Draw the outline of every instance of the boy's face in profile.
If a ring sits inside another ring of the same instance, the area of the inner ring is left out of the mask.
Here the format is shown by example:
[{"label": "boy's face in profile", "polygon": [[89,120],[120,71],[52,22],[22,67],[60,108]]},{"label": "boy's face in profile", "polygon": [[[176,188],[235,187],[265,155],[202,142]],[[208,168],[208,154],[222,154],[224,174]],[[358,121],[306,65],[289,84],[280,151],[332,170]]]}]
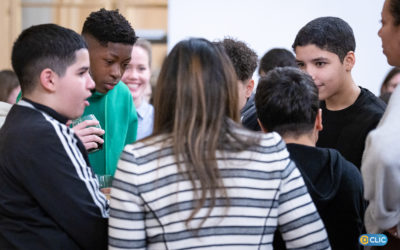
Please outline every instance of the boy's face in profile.
[{"label": "boy's face in profile", "polygon": [[344,64],[340,61],[339,56],[335,54],[326,50],[323,50],[318,47],[314,45],[308,45],[304,46],[298,46],[295,48],[296,58],[297,63],[300,69],[312,76],[313,79],[319,91],[319,100],[325,100],[335,96],[337,94],[339,94],[345,81],[346,76],[347,72]]},{"label": "boy's face in profile", "polygon": [[87,49],[81,49],[75,52],[76,59],[74,63],[68,66],[63,76],[61,77],[55,74],[56,92],[57,98],[57,104],[56,111],[63,115],[69,119],[75,119],[79,117],[83,114],[85,107],[89,105],[88,101],[86,99],[91,96],[91,91],[95,86],[95,85],[89,74],[89,55]]},{"label": "boy's face in profile", "polygon": [[386,0],[383,7],[381,15],[382,19],[381,18],[382,26],[378,33],[378,34],[382,41],[383,52],[387,58],[388,64],[395,66],[400,66],[400,43],[399,39],[400,35],[400,25],[394,25],[394,19],[389,10],[390,0]]},{"label": "boy's face in profile", "polygon": [[84,35],[85,39],[88,45],[90,58],[90,72],[94,81],[96,85],[96,90],[102,93],[106,93],[114,88],[116,84],[120,81],[131,58],[132,45],[125,44],[119,43],[114,43],[108,42],[106,47],[102,45],[94,38],[89,35]]},{"label": "boy's face in profile", "polygon": [[252,79],[248,79],[250,80],[245,80],[244,82],[240,80],[238,80],[238,92],[239,106],[239,110],[242,110],[246,103],[248,98],[251,96],[254,85],[254,83]]}]

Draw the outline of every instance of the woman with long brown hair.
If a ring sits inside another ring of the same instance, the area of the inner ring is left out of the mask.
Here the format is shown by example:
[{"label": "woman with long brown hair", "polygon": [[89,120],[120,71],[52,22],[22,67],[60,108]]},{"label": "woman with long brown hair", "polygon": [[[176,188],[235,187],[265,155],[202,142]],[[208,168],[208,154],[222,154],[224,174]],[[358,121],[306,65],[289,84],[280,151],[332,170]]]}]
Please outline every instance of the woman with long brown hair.
[{"label": "woman with long brown hair", "polygon": [[324,227],[317,213],[298,170],[290,160],[284,143],[277,133],[258,134],[245,130],[239,125],[238,84],[232,64],[222,49],[204,39],[190,39],[182,41],[175,46],[166,59],[160,73],[155,93],[155,119],[153,136],[143,141],[127,146],[121,156],[113,184],[109,225],[109,249],[120,248],[184,249],[189,248],[272,248],[272,236],[279,223],[288,248],[316,246],[314,249],[330,248]]}]

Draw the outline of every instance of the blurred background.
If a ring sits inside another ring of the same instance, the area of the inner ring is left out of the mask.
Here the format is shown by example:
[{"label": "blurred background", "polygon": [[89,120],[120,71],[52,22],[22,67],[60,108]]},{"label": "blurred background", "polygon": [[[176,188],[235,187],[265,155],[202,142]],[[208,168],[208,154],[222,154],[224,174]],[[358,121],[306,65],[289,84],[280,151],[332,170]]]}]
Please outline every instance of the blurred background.
[{"label": "blurred background", "polygon": [[130,21],[138,36],[148,39],[152,44],[153,53],[152,58],[154,75],[156,75],[167,52],[168,3],[168,0],[0,0],[0,25],[2,34],[0,37],[0,69],[11,69],[11,63],[10,61],[12,45],[16,38],[22,30],[36,24],[49,23],[55,23],[74,30],[80,34],[83,24],[87,16],[93,11],[99,10],[100,8],[113,9],[119,9],[120,13]]},{"label": "blurred background", "polygon": [[371,90],[375,94],[379,94],[379,88],[386,74],[390,68],[382,52],[381,43],[377,33],[380,27],[380,15],[384,0],[338,0],[332,1],[312,0],[164,0],[0,0],[0,22],[2,34],[0,38],[0,69],[11,68],[10,61],[11,47],[18,34],[24,29],[32,25],[52,22],[70,28],[80,33],[84,21],[91,11],[95,11],[101,8],[112,9],[118,8],[123,15],[130,21],[138,36],[143,37],[151,41],[153,49],[152,70],[155,78],[168,51],[180,40],[190,37],[203,37],[212,41],[221,39],[228,36],[244,41],[257,52],[260,59],[267,50],[276,47],[285,48],[291,50],[291,45],[299,29],[312,19],[322,16],[334,16],[341,17],[352,26],[356,39],[356,63],[352,73],[356,83]]}]

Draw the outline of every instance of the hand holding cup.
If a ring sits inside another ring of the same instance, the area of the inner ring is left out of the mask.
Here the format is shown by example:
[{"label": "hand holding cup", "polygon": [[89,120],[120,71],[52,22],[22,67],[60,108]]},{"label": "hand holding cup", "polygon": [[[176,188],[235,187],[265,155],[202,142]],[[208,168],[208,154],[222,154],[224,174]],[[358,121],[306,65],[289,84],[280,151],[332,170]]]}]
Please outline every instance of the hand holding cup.
[{"label": "hand holding cup", "polygon": [[77,119],[72,122],[72,127],[74,131],[83,143],[86,149],[89,153],[94,152],[102,148],[104,142],[103,138],[102,138],[105,132],[100,126],[99,122],[93,114],[90,114]]}]

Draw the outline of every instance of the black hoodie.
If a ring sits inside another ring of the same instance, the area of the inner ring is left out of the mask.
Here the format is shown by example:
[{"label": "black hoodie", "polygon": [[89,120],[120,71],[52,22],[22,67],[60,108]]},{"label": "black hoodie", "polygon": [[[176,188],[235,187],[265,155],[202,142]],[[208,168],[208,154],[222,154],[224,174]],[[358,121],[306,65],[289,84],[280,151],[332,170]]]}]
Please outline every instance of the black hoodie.
[{"label": "black hoodie", "polygon": [[[363,187],[361,175],[357,168],[350,162],[345,159],[338,151],[332,149],[313,147],[297,144],[287,144],[287,148],[290,154],[290,158],[294,161],[302,174],[304,180],[313,201],[325,225],[332,248],[333,249],[361,249],[358,239],[362,233],[363,227],[363,219],[365,208],[365,204],[363,198]],[[277,243],[275,234],[274,245],[274,249],[284,249],[283,242]]]}]

